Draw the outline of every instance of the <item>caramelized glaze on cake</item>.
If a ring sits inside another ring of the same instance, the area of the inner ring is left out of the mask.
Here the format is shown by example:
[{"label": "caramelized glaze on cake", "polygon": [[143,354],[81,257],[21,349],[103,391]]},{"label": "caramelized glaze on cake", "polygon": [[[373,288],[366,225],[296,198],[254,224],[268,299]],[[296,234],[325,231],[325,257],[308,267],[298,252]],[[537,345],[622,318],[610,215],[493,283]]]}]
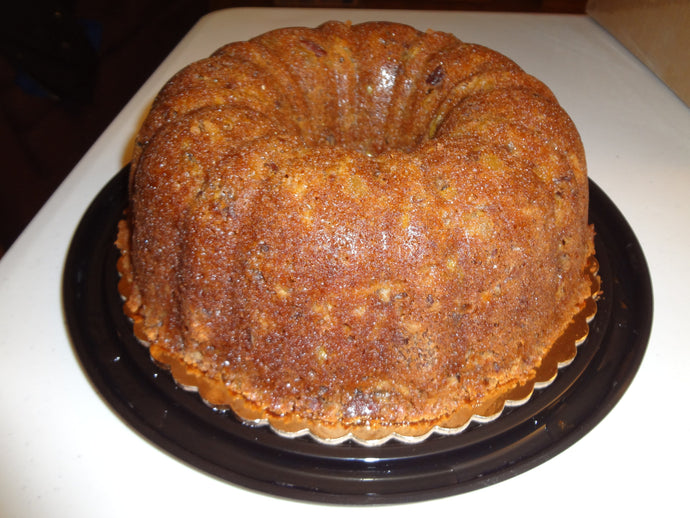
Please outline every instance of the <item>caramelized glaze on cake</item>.
[{"label": "caramelized glaze on cake", "polygon": [[587,262],[593,252],[593,230],[588,224],[588,184],[583,146],[574,124],[548,88],[505,57],[482,46],[464,43],[451,35],[390,23],[345,24],[331,21],[319,27],[278,29],[245,42],[232,43],[178,73],[163,87],[139,133],[131,167],[130,206],[118,239],[127,287],[126,311],[137,321],[138,336],[151,345],[151,353],[208,388],[204,396],[213,404],[232,403],[243,417],[305,423],[321,430],[394,429],[439,423],[461,405],[478,405],[498,392],[526,382],[591,293]]}]

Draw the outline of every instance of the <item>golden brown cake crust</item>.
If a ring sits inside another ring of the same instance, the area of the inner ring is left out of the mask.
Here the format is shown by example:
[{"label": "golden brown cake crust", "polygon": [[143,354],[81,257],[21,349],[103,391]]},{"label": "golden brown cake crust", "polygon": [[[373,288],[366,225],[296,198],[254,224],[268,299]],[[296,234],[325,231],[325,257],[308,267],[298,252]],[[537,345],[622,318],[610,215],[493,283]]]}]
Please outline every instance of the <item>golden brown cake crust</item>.
[{"label": "golden brown cake crust", "polygon": [[152,355],[177,369],[178,378],[207,386],[213,403],[242,405],[245,418],[272,419],[331,432],[361,428],[410,430],[440,422],[462,405],[474,407],[531,378],[547,351],[592,294],[587,260],[593,253],[593,230],[587,223],[588,193],[584,152],[575,126],[548,89],[505,57],[484,47],[462,43],[451,35],[382,22],[354,25],[330,22],[318,28],[285,28],[223,47],[212,56],[183,69],[162,89],[140,131],[132,164],[128,218],[122,223],[117,245],[121,248],[127,311],[136,321],[137,336],[151,345]]}]

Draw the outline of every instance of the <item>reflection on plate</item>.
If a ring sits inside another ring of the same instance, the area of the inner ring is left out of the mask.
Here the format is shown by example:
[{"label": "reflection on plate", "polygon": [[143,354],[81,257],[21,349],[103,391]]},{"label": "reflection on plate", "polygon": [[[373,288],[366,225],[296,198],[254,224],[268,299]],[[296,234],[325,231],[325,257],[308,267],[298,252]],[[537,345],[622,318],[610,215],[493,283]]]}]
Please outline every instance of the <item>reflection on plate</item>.
[{"label": "reflection on plate", "polygon": [[651,283],[644,256],[630,227],[615,206],[597,186],[590,182],[590,219],[597,230],[596,245],[603,295],[598,302],[598,311],[586,341],[579,348],[575,359],[546,387],[535,390],[527,404],[506,408],[499,418],[486,423],[474,422],[458,435],[433,435],[414,445],[391,440],[381,445],[364,447],[350,441],[326,446],[307,437],[283,438],[266,427],[249,427],[231,413],[209,409],[198,396],[177,386],[171,376],[152,362],[146,349],[134,338],[130,321],[122,314],[122,302],[117,289],[117,250],[114,244],[118,221],[127,203],[127,168],[122,171],[105,187],[89,207],[77,229],[66,261],[63,282],[64,311],[74,347],[88,376],[116,413],[144,436],[180,460],[234,484],[280,496],[311,501],[352,504],[410,502],[461,493],[496,483],[540,464],[574,443],[603,419],[629,386],[643,357],[651,327],[652,311]]}]

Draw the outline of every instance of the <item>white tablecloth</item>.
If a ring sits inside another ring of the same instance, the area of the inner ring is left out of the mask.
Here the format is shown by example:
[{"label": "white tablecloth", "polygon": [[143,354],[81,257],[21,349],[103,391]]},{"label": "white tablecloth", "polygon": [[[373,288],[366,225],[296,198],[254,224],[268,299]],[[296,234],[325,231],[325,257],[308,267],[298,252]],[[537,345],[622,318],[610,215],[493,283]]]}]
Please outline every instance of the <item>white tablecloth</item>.
[{"label": "white tablecloth", "polygon": [[[515,516],[650,513],[673,516],[686,510],[686,470],[690,462],[690,415],[684,403],[690,389],[687,319],[690,314],[690,242],[687,228],[690,218],[690,111],[648,70],[592,20],[584,16],[447,12],[245,9],[218,11],[203,18],[173,51],[87,153],[0,262],[0,516],[43,517],[243,515],[249,513],[347,516],[351,513],[442,516],[486,513]],[[655,309],[653,327],[646,355],[637,375],[621,401],[599,425],[563,453],[518,476],[477,491],[422,503],[399,505],[392,509],[327,507],[267,496],[226,483],[187,466],[141,437],[109,408],[82,371],[65,326],[61,304],[61,279],[67,247],[86,207],[113,175],[128,162],[132,138],[156,92],[168,77],[187,63],[206,56],[225,42],[242,40],[280,26],[299,25],[314,26],[328,19],[359,21],[390,20],[454,33],[465,41],[484,44],[507,55],[551,87],[580,130],[586,148],[590,175],[624,214],[643,246],[652,276]]]}]

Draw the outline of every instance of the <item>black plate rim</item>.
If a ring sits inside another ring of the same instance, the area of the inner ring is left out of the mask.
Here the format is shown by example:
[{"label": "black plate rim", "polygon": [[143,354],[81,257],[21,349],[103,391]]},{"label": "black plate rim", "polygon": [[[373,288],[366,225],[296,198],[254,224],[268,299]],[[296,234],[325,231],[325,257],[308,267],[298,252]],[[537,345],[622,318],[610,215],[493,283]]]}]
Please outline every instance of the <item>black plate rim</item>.
[{"label": "black plate rim", "polygon": [[[333,504],[385,504],[418,501],[463,493],[506,480],[541,464],[569,447],[596,426],[611,410],[627,390],[641,364],[651,330],[653,309],[651,280],[642,249],[627,221],[606,194],[590,179],[590,217],[597,231],[596,244],[604,293],[587,342],[581,346],[573,364],[562,371],[551,386],[536,392],[526,405],[507,410],[493,423],[472,425],[458,436],[433,436],[420,444],[403,444],[393,441],[376,448],[350,444],[327,446],[306,438],[287,439],[272,433],[265,427],[253,428],[239,423],[234,417],[208,409],[195,394],[178,389],[169,375],[151,363],[147,351],[126,334],[119,299],[113,300],[112,267],[117,255],[113,223],[119,220],[127,201],[128,166],[124,168],[97,194],[76,229],[65,262],[62,287],[64,315],[74,351],[91,384],[109,406],[128,426],[159,448],[188,465],[217,478],[256,491],[290,499]],[[113,351],[103,352],[104,341]],[[207,445],[212,434],[215,442]]]}]

